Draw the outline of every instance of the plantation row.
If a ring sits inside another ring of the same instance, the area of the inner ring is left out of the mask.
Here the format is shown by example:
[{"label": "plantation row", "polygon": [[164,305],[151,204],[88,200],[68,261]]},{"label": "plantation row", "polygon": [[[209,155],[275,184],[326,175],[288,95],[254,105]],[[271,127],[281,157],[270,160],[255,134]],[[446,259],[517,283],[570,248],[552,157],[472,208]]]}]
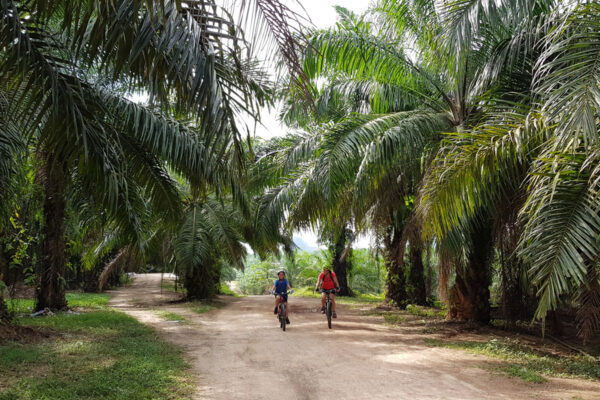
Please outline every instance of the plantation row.
[{"label": "plantation row", "polygon": [[[148,0],[80,1],[12,0],[0,2],[0,275],[1,289],[21,282],[36,289],[35,309],[66,309],[65,291],[76,286],[93,292],[118,283],[123,272],[153,268],[178,274],[190,299],[206,299],[218,293],[222,281],[236,278],[245,293],[261,293],[273,270],[283,266],[299,286],[312,285],[317,270],[329,265],[339,277],[342,295],[383,292],[388,303],[398,306],[445,301],[450,319],[487,323],[493,318],[513,322],[552,319],[555,328],[575,320],[578,335],[589,341],[600,329],[600,171],[598,167],[600,102],[600,5],[597,1],[535,0],[489,2],[378,0],[361,16],[337,6],[338,22],[327,30],[312,29],[297,12],[275,0],[227,4],[228,10],[210,0],[179,2]],[[268,107],[276,107],[288,133],[267,141],[252,136],[246,122]],[[313,228],[328,251],[320,255],[294,254],[293,231]],[[367,232],[376,239],[371,253],[351,249],[357,236]],[[11,320],[0,296],[0,320]],[[249,263],[247,245],[261,261]],[[274,55],[265,61],[255,54]],[[492,316],[492,302],[500,306]]]}]

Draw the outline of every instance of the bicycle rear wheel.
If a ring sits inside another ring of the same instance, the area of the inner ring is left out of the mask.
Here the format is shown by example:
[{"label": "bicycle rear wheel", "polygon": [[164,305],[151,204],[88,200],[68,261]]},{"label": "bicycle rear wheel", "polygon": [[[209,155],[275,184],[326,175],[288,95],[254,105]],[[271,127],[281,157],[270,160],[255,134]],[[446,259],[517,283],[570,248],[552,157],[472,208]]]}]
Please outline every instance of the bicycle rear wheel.
[{"label": "bicycle rear wheel", "polygon": [[330,330],[332,327],[332,305],[331,301],[328,301],[326,307],[326,313],[327,317],[328,327]]},{"label": "bicycle rear wheel", "polygon": [[286,307],[285,303],[282,303],[280,306],[280,317],[281,327],[284,332],[286,329]]}]

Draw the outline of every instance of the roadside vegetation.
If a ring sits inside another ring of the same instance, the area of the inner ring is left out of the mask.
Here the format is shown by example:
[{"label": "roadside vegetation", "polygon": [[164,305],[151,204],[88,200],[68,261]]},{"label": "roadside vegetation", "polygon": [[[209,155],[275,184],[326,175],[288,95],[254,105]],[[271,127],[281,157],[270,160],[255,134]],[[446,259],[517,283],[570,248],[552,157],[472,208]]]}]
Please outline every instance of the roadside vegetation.
[{"label": "roadside vegetation", "polygon": [[[14,344],[16,327],[36,325],[86,339],[86,325],[101,344],[88,346],[92,358],[115,331],[127,335],[139,329],[152,363],[133,367],[134,376],[146,367],[170,386],[181,371],[166,370],[150,334],[123,316],[106,310],[102,291],[128,283],[128,272],[175,273],[178,287],[166,281],[162,290],[179,291],[195,312],[208,312],[216,295],[266,294],[278,270],[284,269],[298,296],[309,296],[322,267],[332,268],[340,282],[340,304],[382,304],[406,315],[515,330],[527,324],[538,337],[550,333],[576,350],[597,354],[600,343],[600,44],[600,1],[541,0],[418,0],[373,0],[366,13],[358,14],[338,5],[336,22],[325,28],[311,27],[304,13],[280,0],[219,1],[107,0],[1,0],[0,5],[0,329],[10,348],[11,369],[20,357],[41,369],[42,360],[64,367],[60,343],[70,337],[51,337],[36,344]],[[40,397],[63,388],[24,371],[0,396]],[[283,127],[270,141],[254,135],[262,113],[276,110]],[[307,229],[317,234],[320,250],[308,252],[295,247],[294,235]],[[99,360],[123,373],[138,355],[118,339],[116,343],[132,358]],[[526,363],[505,372],[535,381],[542,372]],[[114,387],[112,374],[102,386],[93,374],[90,387],[104,397]],[[72,374],[67,395],[92,396]],[[58,313],[49,319],[29,319],[21,315],[39,311]],[[361,234],[372,237],[371,250],[355,248]],[[382,314],[391,325],[403,322],[396,314]],[[71,357],[87,371],[87,355]],[[80,308],[94,311],[77,315],[63,314]],[[141,388],[155,389],[139,376]],[[40,371],[58,377],[58,368]],[[27,356],[18,346],[33,346]]]},{"label": "roadside vegetation", "polygon": [[177,313],[173,312],[160,310],[161,311],[156,311],[156,314],[167,321],[171,322],[175,322],[183,324],[189,324],[190,322],[187,318]]},{"label": "roadside vegetation", "polygon": [[104,309],[97,309],[78,314],[58,313],[51,317],[18,319],[17,323],[25,327],[30,327],[40,332],[46,332],[48,336],[0,345],[0,400],[65,399],[147,399],[151,398],[170,399],[191,399],[194,387],[180,350],[158,338],[154,331],[121,312]]},{"label": "roadside vegetation", "polygon": [[435,339],[424,339],[429,346],[465,350],[471,353],[485,355],[506,362],[492,368],[512,376],[516,376],[528,382],[541,383],[546,382],[543,376],[572,377],[594,380],[600,380],[600,365],[597,360],[592,357],[577,355],[572,356],[545,354],[536,348],[527,345],[515,339],[492,339],[486,342],[466,341],[450,341]]},{"label": "roadside vegetation", "polygon": [[[105,308],[111,296],[105,294],[74,292],[66,292],[66,298],[72,308],[97,309],[101,309]],[[8,299],[7,303],[9,311],[18,314],[30,314],[33,312],[35,304],[35,299],[21,299],[18,298],[14,299]]]}]

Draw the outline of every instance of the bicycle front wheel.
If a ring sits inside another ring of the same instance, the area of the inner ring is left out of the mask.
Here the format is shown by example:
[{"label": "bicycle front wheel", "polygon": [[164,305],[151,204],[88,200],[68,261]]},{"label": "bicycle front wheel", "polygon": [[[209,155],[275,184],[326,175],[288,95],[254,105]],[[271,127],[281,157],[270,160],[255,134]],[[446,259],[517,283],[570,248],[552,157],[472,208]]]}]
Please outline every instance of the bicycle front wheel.
[{"label": "bicycle front wheel", "polygon": [[328,301],[326,307],[326,313],[327,317],[328,327],[330,330],[332,327],[332,305],[331,301]]},{"label": "bicycle front wheel", "polygon": [[280,307],[280,317],[281,327],[284,332],[286,329],[286,306],[284,302]]}]

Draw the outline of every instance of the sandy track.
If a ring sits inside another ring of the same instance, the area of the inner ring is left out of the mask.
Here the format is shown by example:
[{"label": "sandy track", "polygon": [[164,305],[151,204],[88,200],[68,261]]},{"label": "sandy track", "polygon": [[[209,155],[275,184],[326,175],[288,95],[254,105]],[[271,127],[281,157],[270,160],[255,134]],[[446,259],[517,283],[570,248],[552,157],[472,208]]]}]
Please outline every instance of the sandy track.
[{"label": "sandy track", "polygon": [[[242,298],[223,297],[226,306],[205,314],[192,313],[185,304],[171,304],[175,294],[160,292],[160,274],[144,274],[137,277],[132,285],[112,293],[111,306],[121,310],[156,328],[166,339],[183,347],[197,377],[199,389],[196,398],[221,400],[238,399],[250,400],[274,398],[291,399],[408,399],[412,400],[437,399],[451,400],[468,399],[600,399],[600,385],[593,382],[570,379],[550,379],[546,384],[529,384],[486,371],[482,366],[491,366],[496,361],[459,351],[425,346],[422,334],[382,325],[377,318],[363,316],[360,311],[346,306],[338,306],[339,319],[334,320],[334,330],[327,329],[325,318],[317,312],[316,300],[290,297],[291,324],[286,332],[282,332],[272,311],[273,303],[271,296],[253,296]],[[183,325],[165,321],[156,315],[156,309],[176,312],[187,317],[193,324]]]}]

